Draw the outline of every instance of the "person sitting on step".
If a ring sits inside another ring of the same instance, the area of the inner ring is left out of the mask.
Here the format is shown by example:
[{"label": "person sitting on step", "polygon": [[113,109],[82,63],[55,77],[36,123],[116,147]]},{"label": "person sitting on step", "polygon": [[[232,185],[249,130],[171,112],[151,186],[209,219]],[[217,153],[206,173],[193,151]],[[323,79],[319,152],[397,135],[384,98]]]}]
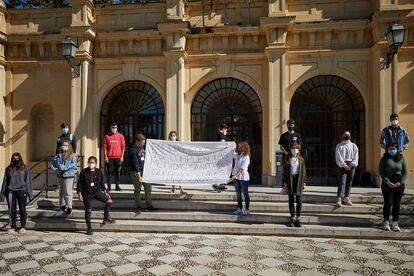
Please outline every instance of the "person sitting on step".
[{"label": "person sitting on step", "polygon": [[93,156],[88,158],[88,167],[82,170],[79,176],[79,179],[77,187],[77,191],[80,201],[84,202],[85,212],[85,219],[87,227],[87,234],[92,236],[93,232],[91,222],[92,200],[95,199],[104,203],[105,204],[104,211],[104,215],[103,224],[109,224],[114,222],[110,217],[109,212],[112,204],[112,200],[105,187],[103,179],[104,179],[103,174],[100,169],[96,168],[97,162],[97,158]]},{"label": "person sitting on step", "polygon": [[[302,194],[306,184],[306,168],[305,161],[300,155],[300,144],[293,144],[290,149],[286,161],[283,166],[283,178],[284,188],[288,194],[290,215],[291,217],[289,227],[301,227],[301,223],[300,221],[301,217],[302,201]],[[294,198],[296,195],[296,213],[295,211]]]}]

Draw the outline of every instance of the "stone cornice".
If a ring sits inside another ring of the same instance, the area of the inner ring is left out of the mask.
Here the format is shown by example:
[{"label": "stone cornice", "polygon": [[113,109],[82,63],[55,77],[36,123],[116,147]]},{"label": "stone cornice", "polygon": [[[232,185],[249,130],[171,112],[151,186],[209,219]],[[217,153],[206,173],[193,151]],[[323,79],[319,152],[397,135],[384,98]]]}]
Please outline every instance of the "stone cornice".
[{"label": "stone cornice", "polygon": [[89,26],[80,26],[76,27],[62,28],[61,33],[66,36],[67,35],[74,37],[78,36],[79,37],[84,37],[85,39],[94,40],[96,36],[96,32]]},{"label": "stone cornice", "polygon": [[161,35],[159,31],[153,30],[133,30],[129,31],[125,31],[97,32],[96,35],[96,40],[99,41],[125,40],[132,39],[138,40],[145,39],[161,39]]},{"label": "stone cornice", "polygon": [[294,24],[295,22],[296,16],[283,16],[281,17],[264,17],[260,19],[260,27],[265,30],[271,29],[274,28],[285,28]]},{"label": "stone cornice", "polygon": [[158,29],[161,34],[176,33],[189,33],[190,25],[191,24],[187,21],[182,21],[178,22],[158,23]]},{"label": "stone cornice", "polygon": [[344,20],[332,21],[310,22],[297,23],[292,25],[289,31],[311,31],[315,32],[320,31],[338,31],[359,30],[367,28],[369,25],[369,20],[365,19],[359,20]]}]

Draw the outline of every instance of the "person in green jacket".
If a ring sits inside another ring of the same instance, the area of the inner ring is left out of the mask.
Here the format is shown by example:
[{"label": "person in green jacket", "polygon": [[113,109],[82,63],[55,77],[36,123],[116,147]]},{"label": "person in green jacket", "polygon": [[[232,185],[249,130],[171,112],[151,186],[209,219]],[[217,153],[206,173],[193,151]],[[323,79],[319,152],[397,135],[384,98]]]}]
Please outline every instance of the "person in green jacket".
[{"label": "person in green jacket", "polygon": [[[380,160],[379,168],[379,172],[382,179],[381,188],[384,199],[383,214],[384,219],[383,228],[386,232],[391,230],[400,232],[401,230],[398,224],[398,220],[400,211],[400,204],[402,196],[404,192],[407,175],[407,168],[405,160],[402,154],[398,150],[398,146],[393,144],[387,147],[387,151]],[[392,207],[392,211],[393,221],[390,226],[389,220]]]},{"label": "person in green jacket", "polygon": [[[300,155],[300,145],[296,144],[293,144],[290,149],[288,156],[284,165],[283,166],[283,178],[284,188],[288,195],[289,201],[289,209],[291,217],[289,227],[301,227],[301,223],[300,221],[301,217],[302,201],[302,193],[306,185],[306,171],[305,160]],[[296,213],[295,211],[294,198],[296,195]]]}]

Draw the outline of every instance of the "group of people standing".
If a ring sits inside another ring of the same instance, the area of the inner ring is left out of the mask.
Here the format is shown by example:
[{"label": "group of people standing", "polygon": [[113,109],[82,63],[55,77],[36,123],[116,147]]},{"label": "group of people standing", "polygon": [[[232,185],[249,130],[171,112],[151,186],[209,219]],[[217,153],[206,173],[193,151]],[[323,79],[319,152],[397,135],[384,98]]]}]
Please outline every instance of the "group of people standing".
[{"label": "group of people standing", "polygon": [[[110,125],[110,132],[104,137],[103,149],[106,166],[106,187],[104,183],[104,173],[97,167],[98,163],[97,157],[92,156],[88,158],[88,167],[81,170],[76,188],[79,199],[84,204],[87,229],[87,234],[93,234],[91,222],[92,203],[93,199],[103,202],[105,206],[103,224],[114,223],[109,214],[112,202],[110,194],[111,188],[111,175],[115,177],[115,190],[120,191],[120,172],[124,158],[126,147],[124,136],[118,132],[117,122]],[[403,151],[408,148],[409,139],[406,130],[398,125],[398,114],[390,115],[391,125],[381,130],[380,145],[386,151],[379,163],[379,172],[382,179],[381,188],[384,199],[383,214],[384,218],[383,229],[388,230],[401,231],[398,223],[401,199],[403,194],[408,173],[406,163],[403,156]],[[287,123],[288,131],[282,134],[279,141],[280,148],[283,152],[283,182],[282,193],[288,195],[290,216],[289,227],[301,227],[302,194],[306,186],[306,153],[302,147],[303,143],[300,134],[295,131],[295,121],[290,119]],[[26,204],[33,196],[31,175],[28,166],[24,163],[20,153],[14,153],[6,170],[0,196],[0,200],[6,199],[10,212],[10,233],[16,233],[17,204],[19,206],[21,226],[20,233],[24,233],[27,219]],[[58,137],[56,153],[51,166],[57,175],[59,186],[59,198],[60,210],[69,216],[72,212],[73,190],[77,167],[76,138],[70,131],[69,124],[61,124],[62,135]],[[338,169],[337,207],[353,205],[350,196],[355,170],[358,165],[359,151],[357,145],[351,141],[351,131],[344,131],[341,142],[336,145],[335,158]],[[236,146],[232,174],[228,182],[234,181],[238,208],[233,214],[240,215],[250,215],[250,201],[249,190],[250,175],[248,171],[250,163],[251,151],[249,144],[243,140]],[[150,211],[154,210],[151,199],[151,184],[143,182],[143,173],[145,161],[145,145],[146,137],[142,134],[138,134],[134,143],[128,147],[129,169],[134,187],[135,208],[137,213],[141,211],[140,193],[143,186],[145,194],[146,209]],[[227,125],[222,124],[219,129],[215,141],[220,142],[226,141]],[[168,137],[169,141],[178,141],[177,131],[171,131]],[[214,185],[215,190],[220,191],[225,189],[224,185]],[[185,193],[183,186],[179,185],[181,194]],[[175,193],[175,186],[171,186],[171,192]],[[392,223],[388,222],[392,213]],[[243,196],[246,204],[243,209]]]}]

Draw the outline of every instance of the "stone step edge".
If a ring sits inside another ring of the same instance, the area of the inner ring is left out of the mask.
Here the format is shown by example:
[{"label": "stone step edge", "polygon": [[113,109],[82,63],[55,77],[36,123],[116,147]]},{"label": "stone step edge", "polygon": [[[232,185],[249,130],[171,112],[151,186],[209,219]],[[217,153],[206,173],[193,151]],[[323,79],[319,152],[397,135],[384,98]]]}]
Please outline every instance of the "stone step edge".
[{"label": "stone step edge", "polygon": [[[239,223],[219,223],[197,222],[190,225],[184,225],[180,222],[175,222],[137,221],[132,222],[130,221],[117,221],[113,224],[103,226],[99,220],[93,220],[92,228],[96,231],[117,232],[135,232],[158,233],[186,233],[209,234],[230,234],[253,235],[275,235],[309,237],[359,238],[372,239],[414,240],[414,232],[412,228],[403,229],[403,232],[389,232],[376,228],[346,227],[342,227],[314,225],[306,225],[300,228],[291,228],[283,225],[273,224],[250,225]],[[86,231],[86,226],[84,221],[78,220],[67,221],[67,223],[63,223],[59,220],[45,219],[47,220],[37,220],[29,219],[27,223],[27,228],[35,230],[72,231]]]},{"label": "stone step edge", "polygon": [[[165,212],[161,211],[147,212],[142,212],[138,215],[134,212],[126,210],[122,211],[118,210],[111,212],[111,216],[115,219],[128,220],[141,220],[164,221],[199,222],[215,222],[219,223],[226,222],[240,222],[263,223],[286,223],[290,216],[288,213],[253,213],[249,216],[237,216],[231,213],[217,212],[204,212],[200,211],[190,212]],[[382,221],[382,215],[362,214],[342,214],[340,217],[336,214],[307,214],[302,217],[302,223],[307,224],[338,225],[368,226],[379,225]],[[58,218],[83,219],[84,215],[84,210],[74,209],[71,215],[66,215],[57,210],[51,209],[28,209],[28,216],[34,218]],[[400,217],[400,224],[404,226],[414,226],[414,217],[404,215]],[[92,211],[92,217],[96,219],[103,219],[103,213],[102,209]],[[344,218],[346,220],[340,220]]]}]

